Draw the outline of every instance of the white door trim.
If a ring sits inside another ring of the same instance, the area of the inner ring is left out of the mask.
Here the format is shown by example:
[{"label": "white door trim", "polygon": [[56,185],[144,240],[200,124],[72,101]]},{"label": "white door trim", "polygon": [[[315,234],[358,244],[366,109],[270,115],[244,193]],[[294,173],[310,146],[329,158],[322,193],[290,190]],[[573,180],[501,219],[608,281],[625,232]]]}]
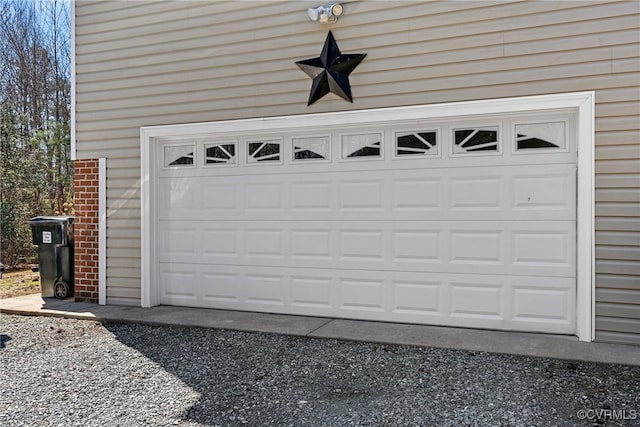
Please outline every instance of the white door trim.
[{"label": "white door trim", "polygon": [[98,231],[99,274],[98,304],[102,305],[106,305],[106,238],[107,222],[106,199],[107,188],[106,175],[106,158],[99,158],[99,201],[98,210],[99,214]]},{"label": "white door trim", "polygon": [[155,184],[155,139],[160,138],[230,132],[304,128],[310,126],[333,126],[376,122],[381,124],[404,120],[446,117],[458,117],[470,115],[527,112],[538,112],[555,109],[572,108],[578,112],[577,255],[577,336],[582,341],[593,341],[595,323],[594,250],[594,130],[595,92],[572,93],[439,104],[314,114],[273,117],[175,125],[148,126],[140,128],[141,152],[141,233],[142,245],[141,298],[143,307],[150,307],[159,304],[158,282],[156,278],[158,261],[154,238],[156,234],[155,226],[157,222]]}]

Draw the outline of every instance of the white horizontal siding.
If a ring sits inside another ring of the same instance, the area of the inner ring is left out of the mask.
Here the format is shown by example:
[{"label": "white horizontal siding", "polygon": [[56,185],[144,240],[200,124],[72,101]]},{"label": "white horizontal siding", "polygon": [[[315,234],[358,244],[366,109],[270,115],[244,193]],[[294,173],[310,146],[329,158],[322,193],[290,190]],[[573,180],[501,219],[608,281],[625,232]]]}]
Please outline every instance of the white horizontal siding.
[{"label": "white horizontal siding", "polygon": [[[587,2],[571,1],[476,2],[360,1],[345,3],[345,12],[336,25],[324,26],[308,21],[305,8],[317,5],[317,1],[225,2],[76,1],[77,130],[78,158],[108,157],[108,303],[140,303],[139,126],[335,111],[589,90],[596,90],[596,231],[597,339],[639,342],[640,328],[633,303],[609,297],[619,290],[635,297],[640,294],[639,250],[640,216],[640,7],[638,2]],[[293,62],[319,55],[327,30],[331,29],[344,53],[368,53],[367,57],[351,76],[354,104],[350,104],[330,94],[310,107],[305,107],[311,82]]]},{"label": "white horizontal siding", "polygon": [[[603,91],[601,96],[596,95],[599,102],[596,107],[596,180],[595,184],[596,218],[596,338],[603,341],[640,343],[640,103],[640,90],[638,86],[614,91]],[[640,53],[640,44],[633,44],[627,52]],[[621,67],[613,67],[613,73],[619,71]],[[640,84],[640,78],[636,71],[636,79]]]},{"label": "white horizontal siding", "polygon": [[637,290],[637,276],[630,275],[616,274],[612,274],[600,273],[596,279],[596,285],[598,289],[607,288],[618,289],[616,290],[624,289]]},{"label": "white horizontal siding", "polygon": [[[531,81],[533,77],[544,80],[550,74],[555,78],[561,78],[563,73],[577,74],[576,68],[584,67],[587,62],[590,66],[589,73],[609,73],[611,69],[610,48],[585,49],[568,53],[533,54],[524,61],[522,57],[496,58],[475,60],[435,66],[428,56],[439,56],[432,54],[411,58],[412,67],[404,66],[403,71],[407,79],[427,79],[431,88],[436,89],[439,83],[448,87],[453,86],[457,88],[478,85],[480,81],[485,81],[499,71],[513,75],[513,79]],[[222,109],[237,97],[244,96],[259,98],[264,103],[269,105],[269,98],[278,94],[290,93],[294,96],[306,88],[306,80],[294,85],[290,82],[299,78],[299,70],[283,71],[281,75],[282,81],[267,80],[267,75],[257,84],[255,77],[234,74],[231,68],[229,76],[219,81],[197,80],[188,83],[185,91],[185,83],[169,82],[163,85],[163,93],[158,95],[156,86],[149,86],[139,89],[141,97],[131,106],[132,118],[166,114],[175,109],[176,104],[188,99],[190,110],[180,109],[181,114],[215,108]],[[86,94],[85,111],[81,114],[90,115],[95,112],[102,112],[105,120],[118,118],[120,102],[128,96],[129,88],[113,89]],[[374,89],[387,80],[393,80],[395,71],[391,68],[393,60],[389,62],[388,66],[378,65],[376,59],[371,59],[358,80],[363,90],[362,96],[366,98],[368,86]],[[606,104],[600,108],[604,110],[602,117],[617,116],[615,108],[631,111],[640,108],[637,103],[630,102],[622,105]],[[429,73],[425,73],[422,64],[431,64]],[[218,102],[211,105],[205,104],[217,96]],[[455,76],[459,76],[457,84],[452,82]],[[487,51],[479,48],[478,51],[485,55]],[[251,79],[255,81],[253,86],[247,82]],[[505,83],[510,75],[504,75]],[[289,65],[295,61],[286,60]]]}]

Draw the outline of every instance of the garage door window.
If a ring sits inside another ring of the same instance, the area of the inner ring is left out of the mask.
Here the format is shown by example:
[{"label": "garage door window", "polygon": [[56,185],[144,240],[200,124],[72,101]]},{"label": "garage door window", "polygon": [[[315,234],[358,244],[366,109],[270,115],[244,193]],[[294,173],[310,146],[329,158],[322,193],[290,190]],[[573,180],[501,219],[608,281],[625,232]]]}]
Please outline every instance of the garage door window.
[{"label": "garage door window", "polygon": [[293,156],[293,162],[304,161],[315,161],[330,160],[330,136],[319,136],[317,137],[296,137],[292,138]]},{"label": "garage door window", "polygon": [[396,149],[395,153],[397,157],[404,157],[411,156],[415,157],[438,154],[437,143],[437,132],[434,130],[430,131],[402,132],[395,133]]},{"label": "garage door window", "polygon": [[515,129],[516,136],[517,150],[541,150],[545,151],[549,150],[566,149],[566,131],[564,122],[555,122],[552,123],[516,124]]},{"label": "garage door window", "polygon": [[494,152],[498,151],[498,127],[483,127],[481,128],[474,128],[454,129],[454,139],[453,154],[460,154],[478,152]]},{"label": "garage door window", "polygon": [[247,141],[248,151],[248,163],[273,162],[281,162],[281,148],[282,144],[281,140],[260,140],[258,141]]},{"label": "garage door window", "polygon": [[374,133],[372,134],[342,135],[342,155],[343,159],[372,158],[381,158],[381,150],[382,134],[378,133]]},{"label": "garage door window", "polygon": [[186,145],[168,145],[164,147],[164,167],[175,167],[194,166],[194,158],[195,146],[191,143]]},{"label": "garage door window", "polygon": [[232,165],[236,164],[236,142],[224,142],[226,143],[205,144],[204,148],[205,152],[205,165]]}]

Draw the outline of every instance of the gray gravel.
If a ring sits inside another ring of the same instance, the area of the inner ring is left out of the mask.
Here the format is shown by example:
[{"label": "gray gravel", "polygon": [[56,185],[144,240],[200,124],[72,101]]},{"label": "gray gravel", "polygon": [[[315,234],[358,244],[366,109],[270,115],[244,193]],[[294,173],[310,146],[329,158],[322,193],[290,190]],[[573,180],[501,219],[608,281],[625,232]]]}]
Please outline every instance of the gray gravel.
[{"label": "gray gravel", "polygon": [[[640,367],[587,363],[465,351],[360,343],[208,329],[99,323],[67,319],[4,315],[0,318],[1,348],[0,419],[1,426],[140,426],[144,425],[295,426],[371,426],[622,425],[640,425]],[[579,420],[582,409],[591,420]]]}]

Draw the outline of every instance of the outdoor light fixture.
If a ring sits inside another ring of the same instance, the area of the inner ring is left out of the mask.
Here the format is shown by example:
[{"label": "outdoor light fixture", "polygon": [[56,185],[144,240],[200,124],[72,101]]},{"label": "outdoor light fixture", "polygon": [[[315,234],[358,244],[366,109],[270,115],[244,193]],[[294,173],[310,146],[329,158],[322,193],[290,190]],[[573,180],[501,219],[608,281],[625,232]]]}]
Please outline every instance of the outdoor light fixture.
[{"label": "outdoor light fixture", "polygon": [[343,11],[343,6],[339,3],[334,3],[327,5],[321,5],[317,7],[308,9],[308,14],[310,19],[315,22],[326,23],[333,23],[337,21],[338,17],[342,15]]}]

